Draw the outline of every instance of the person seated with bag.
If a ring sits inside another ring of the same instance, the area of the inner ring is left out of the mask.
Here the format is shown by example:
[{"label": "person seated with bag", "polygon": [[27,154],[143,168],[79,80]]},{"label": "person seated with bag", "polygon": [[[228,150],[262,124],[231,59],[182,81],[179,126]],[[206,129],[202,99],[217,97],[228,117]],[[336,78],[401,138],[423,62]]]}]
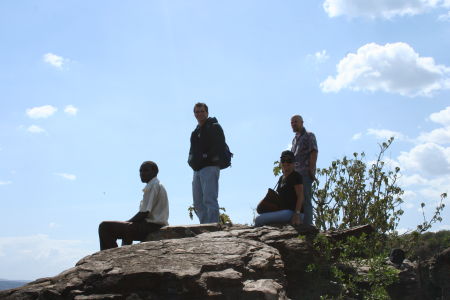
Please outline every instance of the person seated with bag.
[{"label": "person seated with bag", "polygon": [[270,189],[267,195],[259,204],[257,208],[258,215],[255,220],[255,226],[261,226],[274,223],[290,223],[294,225],[302,224],[303,214],[303,202],[304,198],[302,176],[294,170],[294,153],[287,150],[282,152],[280,159],[282,172],[283,174],[279,179],[277,185],[276,192]]}]

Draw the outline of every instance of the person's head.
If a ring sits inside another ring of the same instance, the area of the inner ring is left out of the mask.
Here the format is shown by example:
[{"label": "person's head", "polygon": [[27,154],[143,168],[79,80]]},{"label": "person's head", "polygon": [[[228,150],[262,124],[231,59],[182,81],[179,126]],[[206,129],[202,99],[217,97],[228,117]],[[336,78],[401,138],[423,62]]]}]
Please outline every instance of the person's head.
[{"label": "person's head", "polygon": [[294,169],[295,165],[294,163],[295,159],[294,153],[292,151],[286,150],[281,153],[280,160],[281,167],[283,174],[288,175],[286,174],[290,174]]},{"label": "person's head", "polygon": [[300,132],[303,128],[303,118],[299,115],[294,115],[291,119],[291,126],[294,132]]},{"label": "person's head", "polygon": [[197,120],[199,124],[199,125],[203,125],[206,121],[208,117],[208,106],[204,103],[198,102],[200,103],[196,103],[194,107],[194,115]]},{"label": "person's head", "polygon": [[139,169],[141,180],[142,182],[147,183],[155,177],[156,177],[159,171],[158,167],[156,163],[152,161],[146,161],[142,163],[140,169]]}]

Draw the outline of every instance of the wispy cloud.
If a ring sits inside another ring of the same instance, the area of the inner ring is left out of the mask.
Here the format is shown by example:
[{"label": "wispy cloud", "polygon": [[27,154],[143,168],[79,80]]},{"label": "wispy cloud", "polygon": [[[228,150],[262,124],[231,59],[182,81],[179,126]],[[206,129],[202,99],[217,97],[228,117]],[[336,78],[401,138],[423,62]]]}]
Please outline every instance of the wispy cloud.
[{"label": "wispy cloud", "polygon": [[66,114],[74,116],[77,115],[78,111],[78,108],[72,105],[67,105],[64,110],[64,111]]},{"label": "wispy cloud", "polygon": [[352,136],[352,140],[357,140],[361,139],[361,138],[363,134],[361,133],[357,133]]},{"label": "wispy cloud", "polygon": [[446,22],[450,22],[450,11],[445,14],[440,15],[438,18],[439,21]]},{"label": "wispy cloud", "polygon": [[355,53],[351,53],[344,57],[337,65],[337,73],[336,77],[330,76],[320,84],[322,91],[327,93],[332,92],[338,92],[343,89],[348,89],[354,91],[367,91],[371,92],[382,91],[390,93],[413,97],[418,96],[432,96],[436,91],[450,88],[450,68],[443,65],[437,65],[432,57],[420,57],[418,53],[409,45],[405,43],[399,42],[396,43],[381,45],[374,43],[367,44],[359,48]]},{"label": "wispy cloud", "polygon": [[43,56],[44,63],[45,62],[53,66],[54,67],[61,69],[66,60],[62,57],[52,53],[48,53]]},{"label": "wispy cloud", "polygon": [[68,180],[76,180],[76,175],[67,173],[56,173],[54,174]]},{"label": "wispy cloud", "polygon": [[404,140],[408,138],[402,134],[402,133],[386,129],[374,129],[370,128],[367,130],[367,134],[370,135],[377,137],[375,138],[386,140],[392,137],[394,137],[395,139]]},{"label": "wispy cloud", "polygon": [[0,186],[4,185],[8,185],[12,184],[12,181],[0,181]]},{"label": "wispy cloud", "polygon": [[55,113],[56,113],[58,109],[55,107],[51,105],[43,105],[45,106],[34,107],[26,110],[26,115],[27,113],[28,117],[35,119],[42,118],[47,118],[51,116]]},{"label": "wispy cloud", "polygon": [[323,63],[329,59],[330,57],[327,52],[326,50],[322,50],[310,55],[308,55],[308,58],[312,59],[316,62],[319,63]]},{"label": "wispy cloud", "polygon": [[39,134],[40,133],[44,133],[46,132],[45,129],[42,128],[36,125],[32,125],[27,128],[27,130],[28,132],[33,133]]},{"label": "wispy cloud", "polygon": [[390,19],[399,16],[410,16],[422,14],[439,7],[446,7],[448,1],[436,0],[407,0],[397,1],[389,0],[385,1],[377,0],[366,0],[362,1],[358,0],[324,0],[323,7],[329,17],[347,16],[352,17],[361,17],[373,19],[378,18]]}]

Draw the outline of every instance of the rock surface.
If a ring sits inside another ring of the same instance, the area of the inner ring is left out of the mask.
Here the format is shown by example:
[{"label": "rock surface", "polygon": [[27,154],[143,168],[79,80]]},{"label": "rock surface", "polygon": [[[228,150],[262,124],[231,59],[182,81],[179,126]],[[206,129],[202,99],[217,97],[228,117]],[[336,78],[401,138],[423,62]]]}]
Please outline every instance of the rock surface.
[{"label": "rock surface", "polygon": [[[0,292],[0,299],[125,299],[129,300],[150,299],[233,299],[319,299],[320,295],[327,294],[331,296],[339,291],[339,287],[331,282],[314,282],[314,277],[306,271],[307,266],[320,260],[320,255],[311,246],[310,240],[318,233],[316,228],[308,226],[300,226],[295,228],[291,226],[262,227],[256,228],[244,226],[221,227],[216,224],[166,227],[159,233],[148,237],[151,241],[95,253],[82,259],[72,268],[54,277],[40,279],[20,288]],[[430,284],[448,287],[448,254],[444,254],[427,265],[426,271]],[[413,291],[420,285],[420,276],[411,276],[417,269],[414,265],[410,268],[403,264],[407,280],[397,286],[401,290],[407,287]],[[340,233],[345,236],[356,235],[369,231],[368,227],[360,227]],[[337,232],[324,234],[332,240],[340,240],[344,237]]]},{"label": "rock surface", "polygon": [[185,226],[166,226],[155,232],[150,233],[146,238],[146,241],[154,241],[170,239],[176,239],[180,238],[193,237],[198,235],[202,233],[211,232],[222,230],[224,227],[217,223],[210,223],[208,224],[201,224]]},{"label": "rock surface", "polygon": [[[308,263],[311,251],[305,242],[296,237],[300,234],[293,227],[279,228],[268,227],[252,228],[243,226],[228,228],[218,231],[217,226],[207,226],[210,230],[196,226],[181,228],[176,228],[170,233],[166,232],[152,238],[159,240],[98,252],[82,259],[72,268],[54,277],[37,280],[21,288],[0,292],[1,299],[178,299],[285,299],[289,284],[296,283],[300,277],[286,280],[285,267],[280,251],[287,254],[287,258],[291,261],[290,268]],[[187,236],[198,235],[180,239],[180,232],[187,232]],[[303,261],[296,259],[297,254]]]}]

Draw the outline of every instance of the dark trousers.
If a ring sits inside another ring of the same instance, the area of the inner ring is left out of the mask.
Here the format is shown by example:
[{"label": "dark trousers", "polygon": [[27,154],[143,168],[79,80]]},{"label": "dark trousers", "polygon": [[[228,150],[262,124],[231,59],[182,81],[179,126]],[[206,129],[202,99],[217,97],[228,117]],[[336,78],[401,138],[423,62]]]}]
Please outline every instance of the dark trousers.
[{"label": "dark trousers", "polygon": [[118,239],[122,239],[122,245],[131,245],[133,241],[143,241],[148,234],[155,231],[159,230],[163,225],[153,223],[143,222],[134,222],[112,221],[103,221],[99,226],[99,230],[100,250],[103,250],[118,247],[116,240]]}]

